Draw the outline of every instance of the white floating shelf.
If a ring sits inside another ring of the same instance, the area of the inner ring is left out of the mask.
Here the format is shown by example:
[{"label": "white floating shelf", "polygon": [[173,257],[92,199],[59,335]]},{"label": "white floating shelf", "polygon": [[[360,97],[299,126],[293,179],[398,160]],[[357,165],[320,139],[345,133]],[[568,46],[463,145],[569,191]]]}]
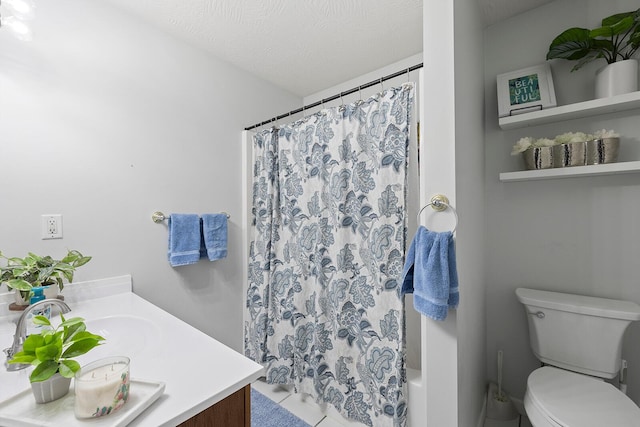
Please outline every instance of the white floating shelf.
[{"label": "white floating shelf", "polygon": [[640,173],[640,161],[634,161],[630,162],[626,162],[570,167],[534,170],[500,173],[499,177],[500,181],[505,182],[567,178],[575,177],[595,176],[630,173]]},{"label": "white floating shelf", "polygon": [[579,118],[640,108],[640,91],[615,96],[607,98],[603,98],[572,104],[560,106],[512,116],[499,118],[499,126],[504,130],[515,129],[530,126],[534,126]]}]

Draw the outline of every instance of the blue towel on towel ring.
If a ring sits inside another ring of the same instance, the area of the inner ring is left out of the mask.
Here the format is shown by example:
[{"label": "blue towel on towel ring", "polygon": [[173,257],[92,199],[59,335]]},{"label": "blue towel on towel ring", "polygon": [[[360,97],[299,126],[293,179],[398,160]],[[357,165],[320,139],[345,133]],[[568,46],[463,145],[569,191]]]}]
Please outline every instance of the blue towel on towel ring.
[{"label": "blue towel on towel ring", "polygon": [[420,225],[412,242],[406,258],[403,275],[402,293],[414,293],[414,306],[421,314],[436,320],[445,320],[449,308],[457,307],[459,300],[457,269],[453,236],[452,232],[433,232]]},{"label": "blue towel on towel ring", "polygon": [[201,241],[200,220],[197,214],[171,214],[168,221],[169,234],[168,249],[168,259],[172,267],[187,265],[197,263],[200,258],[200,245]]},{"label": "blue towel on towel ring", "polygon": [[218,260],[227,257],[228,225],[227,216],[224,212],[219,214],[202,214],[202,233],[201,256],[206,257],[211,261]]}]

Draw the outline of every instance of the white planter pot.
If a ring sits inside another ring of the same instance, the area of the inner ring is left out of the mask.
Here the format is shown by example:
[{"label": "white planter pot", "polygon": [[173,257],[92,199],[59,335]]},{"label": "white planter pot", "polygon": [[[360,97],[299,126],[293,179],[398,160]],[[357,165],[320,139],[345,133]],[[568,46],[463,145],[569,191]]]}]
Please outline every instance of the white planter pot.
[{"label": "white planter pot", "polygon": [[14,289],[14,296],[15,304],[19,306],[28,306],[30,303],[30,298],[28,295],[26,299],[24,299],[20,291],[16,289],[15,291]]},{"label": "white planter pot", "polygon": [[47,403],[58,399],[69,393],[71,378],[62,377],[59,373],[57,373],[47,380],[40,382],[35,382],[31,383],[32,391],[36,401],[36,403]]},{"label": "white planter pot", "polygon": [[54,299],[58,297],[59,293],[59,287],[56,285],[52,285],[45,287],[43,292],[46,298],[49,299]]},{"label": "white planter pot", "polygon": [[638,90],[638,61],[635,59],[628,59],[630,60],[619,61],[605,66],[596,71],[595,88],[595,98],[604,98],[626,93],[634,92]]}]

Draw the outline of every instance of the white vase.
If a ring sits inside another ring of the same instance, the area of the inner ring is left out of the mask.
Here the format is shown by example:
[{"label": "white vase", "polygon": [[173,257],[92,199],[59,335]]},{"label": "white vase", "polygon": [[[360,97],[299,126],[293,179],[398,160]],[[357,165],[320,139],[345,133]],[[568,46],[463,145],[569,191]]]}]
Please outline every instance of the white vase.
[{"label": "white vase", "polygon": [[635,59],[629,59],[627,60],[619,61],[605,66],[596,71],[595,90],[595,98],[604,98],[627,93],[638,91],[638,61]]}]

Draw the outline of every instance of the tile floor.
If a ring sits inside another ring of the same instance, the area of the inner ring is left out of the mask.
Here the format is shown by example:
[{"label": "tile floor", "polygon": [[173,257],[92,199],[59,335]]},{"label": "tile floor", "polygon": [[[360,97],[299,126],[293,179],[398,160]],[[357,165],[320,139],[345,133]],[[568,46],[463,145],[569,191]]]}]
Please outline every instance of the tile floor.
[{"label": "tile floor", "polygon": [[[345,419],[333,408],[329,407],[324,410],[311,399],[306,399],[302,396],[292,393],[289,388],[282,386],[273,386],[265,383],[264,381],[259,380],[251,384],[251,386],[264,395],[276,402],[289,411],[309,424],[314,427],[362,427],[362,424],[351,422]],[[509,421],[485,420],[484,427],[532,427],[526,416],[522,416],[520,420]]]}]

